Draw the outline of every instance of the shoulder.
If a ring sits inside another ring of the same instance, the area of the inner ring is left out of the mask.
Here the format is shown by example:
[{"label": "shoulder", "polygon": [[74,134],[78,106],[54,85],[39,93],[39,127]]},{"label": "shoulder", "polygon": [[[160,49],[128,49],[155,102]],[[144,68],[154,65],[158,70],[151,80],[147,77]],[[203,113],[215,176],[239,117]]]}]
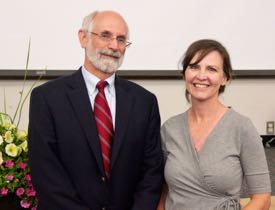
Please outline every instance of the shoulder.
[{"label": "shoulder", "polygon": [[255,141],[257,142],[261,142],[261,139],[259,134],[256,128],[251,120],[246,116],[237,112],[234,110],[229,110],[228,116],[226,124],[225,124],[227,129],[231,136],[233,136],[238,137],[235,139],[242,143],[243,144],[250,144]]},{"label": "shoulder", "polygon": [[166,132],[172,130],[182,129],[183,125],[185,125],[187,118],[187,110],[186,112],[170,117],[169,119],[164,122],[161,128],[162,132]]},{"label": "shoulder", "polygon": [[32,94],[39,93],[45,93],[52,94],[60,92],[62,92],[67,85],[70,84],[77,82],[77,80],[82,80],[84,81],[80,70],[77,70],[77,71],[69,75],[59,77],[59,78],[48,81],[38,86],[33,89]]},{"label": "shoulder", "polygon": [[232,118],[238,120],[243,120],[241,121],[245,120],[248,120],[248,117],[240,113],[234,109],[232,108],[231,107],[228,111],[228,115]]},{"label": "shoulder", "polygon": [[175,145],[180,145],[183,140],[185,139],[185,135],[188,133],[187,128],[188,130],[186,122],[187,118],[186,112],[179,114],[174,116],[170,118],[164,122],[161,128],[161,139],[163,150],[167,152],[168,148],[173,148],[178,147]]},{"label": "shoulder", "polygon": [[[253,127],[254,127],[252,122],[249,117],[245,116],[246,115],[241,114],[233,109],[230,109],[228,112],[228,119],[229,123],[230,123],[234,126],[239,127],[241,129],[245,129],[252,126]],[[236,123],[237,122],[239,123]]]}]

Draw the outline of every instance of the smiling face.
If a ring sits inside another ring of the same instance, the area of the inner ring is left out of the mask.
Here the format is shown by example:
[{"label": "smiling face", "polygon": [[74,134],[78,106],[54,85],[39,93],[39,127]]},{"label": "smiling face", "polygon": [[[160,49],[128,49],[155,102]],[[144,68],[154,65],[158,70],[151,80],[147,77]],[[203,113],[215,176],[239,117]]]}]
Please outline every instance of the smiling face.
[{"label": "smiling face", "polygon": [[[89,31],[81,30],[79,32],[79,38],[81,45],[85,50],[85,58],[84,65],[89,71],[98,76],[104,74],[111,75],[119,68],[122,63],[124,56],[125,50],[125,46],[123,46],[117,41],[117,37],[127,37],[128,29],[127,25],[123,18],[117,13],[110,11],[106,11],[104,12],[100,12],[94,17],[92,27]],[[112,37],[109,41],[106,37]]]},{"label": "smiling face", "polygon": [[189,93],[191,97],[191,102],[197,101],[218,100],[219,91],[220,87],[225,85],[227,81],[226,77],[223,70],[223,59],[218,51],[212,51],[203,58],[198,62],[197,61],[200,56],[200,52],[197,52],[187,67],[185,71],[186,88]]}]

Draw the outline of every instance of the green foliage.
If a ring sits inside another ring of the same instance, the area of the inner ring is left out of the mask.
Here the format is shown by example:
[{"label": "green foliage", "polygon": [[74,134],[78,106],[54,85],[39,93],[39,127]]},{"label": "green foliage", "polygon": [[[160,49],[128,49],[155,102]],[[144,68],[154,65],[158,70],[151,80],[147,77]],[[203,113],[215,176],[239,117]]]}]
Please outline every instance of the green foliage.
[{"label": "green foliage", "polygon": [[23,83],[21,91],[19,93],[20,97],[14,114],[12,118],[7,112],[6,107],[6,96],[4,91],[4,112],[0,112],[0,197],[4,197],[10,193],[16,194],[20,199],[20,205],[24,208],[30,208],[33,210],[35,210],[37,205],[37,199],[35,190],[31,182],[30,169],[28,165],[28,135],[27,130],[23,131],[18,129],[20,123],[22,111],[24,105],[36,83],[41,79],[41,76],[34,82],[28,90],[25,89],[29,63],[30,51],[30,39],[29,41],[27,57],[25,72]]}]

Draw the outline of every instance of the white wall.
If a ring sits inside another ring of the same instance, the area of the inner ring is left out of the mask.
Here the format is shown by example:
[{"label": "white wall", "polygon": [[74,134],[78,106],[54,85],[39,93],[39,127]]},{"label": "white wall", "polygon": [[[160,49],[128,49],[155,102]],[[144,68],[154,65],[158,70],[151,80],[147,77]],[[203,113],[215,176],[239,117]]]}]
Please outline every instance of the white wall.
[{"label": "white wall", "polygon": [[231,55],[234,69],[275,69],[275,33],[274,26],[275,14],[274,10],[275,4],[274,0],[165,0],[122,0],[117,1],[101,0],[0,0],[0,29],[1,33],[0,44],[0,69],[24,69],[28,41],[31,36],[31,50],[30,69],[42,69],[46,66],[50,69],[77,69],[84,57],[77,38],[77,32],[81,25],[83,17],[93,10],[100,10],[113,9],[122,13],[129,25],[132,44],[127,53],[125,61],[122,66],[121,70],[176,70],[179,58],[190,44],[197,39],[206,38],[218,39],[227,47]]},{"label": "white wall", "polygon": [[[231,56],[234,69],[254,70],[275,69],[274,51],[275,47],[274,12],[275,0],[232,0],[228,1],[212,0],[175,0],[171,1],[163,0],[116,1],[102,0],[79,0],[75,1],[65,0],[49,0],[45,1],[39,0],[10,0],[0,2],[0,23],[1,27],[0,50],[0,69],[23,69],[26,61],[28,39],[31,37],[31,52],[29,69],[43,69],[47,66],[49,70],[54,69],[77,69],[83,61],[83,52],[78,43],[77,32],[81,24],[83,16],[94,10],[114,9],[122,13],[129,25],[133,44],[127,52],[126,58],[121,69],[152,70],[164,70],[177,69],[177,64],[180,57],[189,44],[195,40],[202,38],[214,38],[220,40],[228,49]],[[265,134],[266,126],[266,121],[275,121],[275,79],[265,80],[242,80],[233,81],[222,96],[224,102],[252,119],[261,134]],[[184,86],[181,80],[139,80],[135,81],[155,93],[159,100],[160,109],[163,122],[172,115],[182,112],[188,108],[184,95]],[[6,88],[7,108],[9,113],[14,113],[23,81],[0,80],[0,111],[3,110],[3,89]],[[23,111],[21,127],[26,129],[28,121],[28,100]],[[33,81],[28,81],[26,85],[30,86]]]},{"label": "white wall", "polygon": [[[260,134],[266,134],[266,121],[275,121],[275,97],[274,93],[275,87],[275,79],[239,79],[231,82],[224,92],[221,96],[221,100],[226,104],[224,105],[230,106],[239,112],[249,117],[253,122],[257,129]],[[163,122],[171,116],[184,111],[189,108],[189,104],[186,102],[184,94],[184,82],[180,80],[161,80],[159,81],[136,81],[140,84],[155,93],[158,97],[162,121]]]},{"label": "white wall", "polygon": [[[239,112],[249,117],[254,123],[260,134],[266,134],[266,121],[275,121],[275,97],[274,93],[275,87],[275,79],[239,79],[231,82],[221,97],[225,104],[232,107]],[[184,82],[180,80],[136,80],[135,82],[143,86],[154,93],[155,93],[158,98],[161,113],[162,123],[170,117],[186,110],[189,106],[184,97]],[[22,81],[4,80],[0,80],[0,111],[3,111],[3,90],[5,87],[7,102],[7,108],[9,113],[13,113],[15,111],[17,102],[19,98],[19,92],[22,86]],[[28,100],[24,108],[20,128],[26,128],[28,123]],[[28,81],[27,85],[29,88],[33,81]]]}]

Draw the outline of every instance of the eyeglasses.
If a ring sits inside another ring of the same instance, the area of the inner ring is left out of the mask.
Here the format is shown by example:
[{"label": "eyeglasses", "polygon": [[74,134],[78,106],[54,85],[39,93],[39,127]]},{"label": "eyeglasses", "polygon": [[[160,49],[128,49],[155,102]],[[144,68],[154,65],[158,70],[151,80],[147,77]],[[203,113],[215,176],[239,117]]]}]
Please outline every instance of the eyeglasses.
[{"label": "eyeglasses", "polygon": [[88,32],[99,37],[102,41],[107,42],[109,43],[115,39],[116,39],[117,42],[120,47],[129,47],[132,43],[128,41],[127,41],[126,37],[122,35],[118,36],[113,36],[113,34],[107,31],[105,31],[99,34],[94,32],[88,31],[86,32]]}]

